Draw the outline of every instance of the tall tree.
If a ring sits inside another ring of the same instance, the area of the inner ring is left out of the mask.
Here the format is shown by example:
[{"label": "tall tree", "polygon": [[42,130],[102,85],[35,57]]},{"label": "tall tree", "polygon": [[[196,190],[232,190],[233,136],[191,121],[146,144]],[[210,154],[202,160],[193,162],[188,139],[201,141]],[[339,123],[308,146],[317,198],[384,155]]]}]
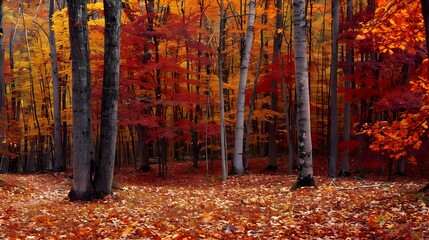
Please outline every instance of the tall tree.
[{"label": "tall tree", "polygon": [[226,148],[227,144],[226,141],[225,118],[224,92],[223,88],[224,74],[224,68],[223,70],[224,62],[223,64],[224,56],[225,40],[226,14],[224,8],[224,4],[223,0],[220,0],[220,26],[219,35],[218,58],[218,73],[219,79],[220,113],[220,128],[221,126],[220,133],[221,150],[222,172],[222,180],[226,180],[228,173],[228,161],[226,152]]},{"label": "tall tree", "polygon": [[[281,51],[280,53],[282,43],[283,31],[283,0],[276,0],[276,8],[279,9],[276,16],[276,28],[274,41],[273,48],[273,66],[280,65],[280,61],[279,59],[281,56]],[[276,135],[277,129],[277,117],[274,117],[273,121],[269,124],[269,148],[268,152],[269,158],[268,165],[267,169],[278,169],[277,162],[277,139]],[[278,95],[277,91],[278,87],[278,79],[273,79],[271,83],[272,90],[271,97],[271,111],[278,111]]]},{"label": "tall tree", "polygon": [[59,83],[58,68],[57,59],[56,42],[55,33],[52,27],[53,23],[52,17],[55,9],[55,0],[50,0],[49,7],[49,41],[51,64],[52,79],[53,89],[53,94],[54,116],[54,154],[53,171],[65,171],[65,166],[63,157],[62,142],[61,119],[61,104]]},{"label": "tall tree", "polygon": [[310,98],[309,93],[308,70],[306,46],[306,21],[305,0],[293,0],[294,28],[294,54],[295,66],[296,86],[297,108],[298,136],[298,179],[292,187],[291,191],[303,186],[314,186],[312,154],[311,128],[310,115]]},{"label": "tall tree", "polygon": [[88,33],[88,16],[86,0],[67,0],[69,23],[70,46],[71,50],[72,68],[72,98],[73,120],[73,181],[71,190],[69,193],[70,200],[74,201],[78,200],[83,201],[88,201],[93,199],[91,179],[92,172],[91,167],[91,163],[93,159],[92,128],[91,124],[92,120],[91,113],[91,83],[90,60],[90,53]]},{"label": "tall tree", "polygon": [[330,90],[331,94],[330,99],[330,147],[329,168],[328,173],[330,177],[336,177],[336,169],[338,154],[338,121],[337,98],[337,79],[338,57],[338,45],[339,23],[339,0],[332,0],[332,40],[331,60],[330,83]]},{"label": "tall tree", "polygon": [[9,167],[9,159],[7,159],[7,155],[5,153],[7,150],[7,144],[3,144],[7,131],[7,124],[5,123],[6,119],[5,96],[5,85],[4,64],[5,60],[4,35],[4,27],[3,0],[0,0],[0,154],[3,155],[0,160],[0,172],[7,172]]},{"label": "tall tree", "polygon": [[104,0],[105,29],[104,36],[104,74],[102,96],[101,123],[100,144],[100,149],[99,158],[97,164],[95,180],[96,193],[96,197],[102,197],[112,192],[112,184],[115,160],[116,142],[117,130],[118,108],[119,86],[120,54],[120,37],[121,15],[121,0]]},{"label": "tall tree", "polygon": [[254,35],[254,28],[255,16],[256,0],[249,0],[249,11],[247,25],[246,36],[245,40],[244,49],[242,56],[240,71],[240,77],[238,93],[237,108],[236,120],[235,137],[235,147],[233,163],[233,167],[232,171],[235,173],[244,173],[243,156],[243,148],[244,124],[245,102],[245,96],[250,56]]},{"label": "tall tree", "polygon": [[[351,82],[349,78],[352,74],[353,70],[352,64],[353,60],[353,48],[349,45],[351,45],[349,41],[346,46],[346,56],[345,79],[345,87],[346,91],[351,88]],[[344,103],[344,119],[343,142],[350,142],[351,126],[351,102],[346,100]],[[349,163],[349,154],[350,152],[348,146],[342,151],[341,175],[346,176],[350,176]],[[347,25],[349,26],[352,24],[353,6],[352,0],[347,0]]]}]

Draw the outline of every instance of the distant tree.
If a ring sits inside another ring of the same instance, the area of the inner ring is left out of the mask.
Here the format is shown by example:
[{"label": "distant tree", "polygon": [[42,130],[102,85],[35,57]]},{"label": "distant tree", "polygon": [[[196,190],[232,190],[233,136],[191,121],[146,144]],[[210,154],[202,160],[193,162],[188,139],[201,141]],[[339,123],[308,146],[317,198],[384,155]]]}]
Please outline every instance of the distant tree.
[{"label": "distant tree", "polygon": [[[276,0],[275,3],[276,7],[279,9],[276,16],[276,28],[273,46],[273,65],[280,65],[281,49],[283,34],[283,0]],[[269,136],[268,157],[269,157],[267,169],[278,169],[277,162],[277,117],[274,117],[273,121],[269,125]],[[273,79],[271,83],[271,87],[273,88],[273,92],[271,94],[271,111],[278,111],[278,95],[277,91],[278,87],[278,79]]]},{"label": "distant tree", "polygon": [[314,186],[312,153],[312,149],[310,117],[310,110],[308,72],[306,45],[306,21],[305,0],[294,0],[293,4],[294,24],[294,53],[295,67],[296,85],[297,107],[298,137],[298,179],[290,190],[294,190],[303,186]]},{"label": "distant tree", "polygon": [[105,29],[104,38],[104,74],[102,96],[101,121],[100,148],[99,158],[97,162],[95,179],[96,197],[102,197],[112,192],[112,184],[115,160],[117,128],[118,110],[119,84],[120,56],[120,37],[121,15],[121,0],[104,0]]},{"label": "distant tree", "polygon": [[91,162],[93,161],[92,129],[91,125],[92,121],[91,112],[91,83],[90,60],[90,53],[88,33],[88,16],[86,0],[67,0],[69,24],[70,45],[72,64],[72,93],[73,127],[73,181],[71,190],[69,196],[71,201],[89,201],[93,199],[92,178]]},{"label": "distant tree", "polygon": [[225,180],[228,176],[228,161],[226,151],[227,142],[226,144],[225,118],[224,92],[223,88],[224,74],[223,63],[224,59],[225,37],[226,19],[223,0],[220,0],[220,26],[219,35],[218,58],[218,73],[219,79],[220,113],[220,134],[221,150],[222,172],[222,179]]},{"label": "distant tree", "polygon": [[54,139],[54,152],[53,171],[65,171],[65,166],[63,157],[62,142],[61,119],[61,104],[59,83],[58,68],[57,58],[56,43],[55,33],[52,27],[53,23],[52,17],[54,13],[55,9],[55,0],[50,0],[49,7],[49,42],[51,63],[52,79],[53,90],[54,120],[54,127],[53,131]]},{"label": "distant tree", "polygon": [[[345,100],[344,105],[344,120],[343,137],[343,141],[346,143],[350,141],[351,129],[351,104],[349,100]],[[346,59],[345,76],[345,80],[344,87],[346,90],[351,88],[351,82],[349,78],[352,74],[353,50],[349,41],[346,46]],[[341,175],[346,176],[350,176],[349,163],[349,153],[350,155],[349,147],[345,147],[341,154],[342,163],[341,161]],[[347,24],[349,27],[352,23],[353,9],[353,5],[352,0],[347,0]]]},{"label": "distant tree", "polygon": [[4,67],[5,59],[4,36],[4,25],[3,4],[3,0],[0,0],[0,172],[7,172],[9,167],[9,159],[7,159],[7,154],[5,154],[7,150],[7,144],[3,144],[7,132],[6,115],[5,101],[6,97],[5,91],[5,82]]},{"label": "distant tree", "polygon": [[338,46],[339,24],[339,0],[333,0],[332,3],[332,42],[331,61],[330,84],[330,90],[331,94],[330,99],[330,145],[329,168],[328,173],[330,177],[336,178],[336,172],[338,153],[338,119],[337,96],[337,80],[338,58]]}]

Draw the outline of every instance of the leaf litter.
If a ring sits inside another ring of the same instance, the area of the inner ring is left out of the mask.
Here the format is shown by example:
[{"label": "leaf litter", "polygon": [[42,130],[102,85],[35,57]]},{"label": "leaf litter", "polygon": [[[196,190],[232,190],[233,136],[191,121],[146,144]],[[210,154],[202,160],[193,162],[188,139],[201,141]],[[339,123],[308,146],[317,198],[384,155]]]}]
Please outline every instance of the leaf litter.
[{"label": "leaf litter", "polygon": [[13,175],[0,175],[0,239],[73,239],[82,238],[105,239],[426,239],[429,235],[429,219],[428,196],[423,193],[416,193],[425,183],[404,178],[397,182],[386,182],[343,178],[333,179],[325,177],[315,177],[317,188],[305,187],[290,193],[289,188],[293,184],[297,177],[280,174],[253,174],[230,177],[225,181],[199,174],[192,174],[179,170],[187,164],[178,164],[176,169],[166,178],[156,178],[156,173],[142,174],[130,169],[122,169],[115,177],[115,183],[122,187],[104,199],[89,203],[77,202],[69,202],[66,198],[72,183],[67,174]]}]

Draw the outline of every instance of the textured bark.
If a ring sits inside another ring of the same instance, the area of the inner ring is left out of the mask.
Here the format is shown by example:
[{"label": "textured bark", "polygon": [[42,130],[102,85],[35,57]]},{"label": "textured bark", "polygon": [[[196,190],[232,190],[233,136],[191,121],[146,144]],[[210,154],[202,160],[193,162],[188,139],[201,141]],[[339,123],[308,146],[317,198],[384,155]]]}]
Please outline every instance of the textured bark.
[{"label": "textured bark", "polygon": [[93,161],[93,152],[91,118],[91,86],[89,45],[87,20],[88,16],[87,10],[86,1],[82,0],[67,0],[69,19],[69,25],[70,41],[72,64],[72,99],[73,121],[73,179],[72,188],[69,194],[70,200],[75,201],[88,201],[92,200],[93,196],[91,181],[91,161]]},{"label": "textured bark", "polygon": [[331,60],[330,83],[331,96],[330,97],[330,146],[329,169],[329,176],[335,178],[336,176],[336,170],[338,154],[338,120],[337,97],[337,79],[338,57],[338,45],[339,23],[339,0],[333,0],[332,3],[332,41]]},{"label": "textured bark", "polygon": [[100,144],[100,149],[98,162],[96,172],[95,184],[97,197],[102,197],[111,193],[114,169],[116,145],[118,110],[119,86],[120,54],[120,37],[121,15],[121,0],[104,0],[105,27],[104,38],[104,74],[102,96],[101,123]]},{"label": "textured bark", "polygon": [[50,0],[49,11],[49,25],[50,29],[49,34],[50,58],[51,58],[51,67],[53,86],[53,94],[54,116],[54,152],[53,171],[57,172],[65,170],[65,166],[63,156],[62,143],[61,120],[61,104],[59,83],[58,70],[57,60],[56,43],[55,34],[52,28],[53,24],[52,17],[55,7],[55,0]]},{"label": "textured bark", "polygon": [[294,190],[302,186],[314,186],[312,155],[311,129],[310,120],[310,107],[309,92],[308,71],[306,47],[306,25],[305,2],[304,0],[294,0],[293,4],[294,22],[294,51],[296,82],[297,108],[298,136],[298,170],[299,172],[297,181],[291,189]]},{"label": "textured bark", "polygon": [[243,149],[244,124],[245,102],[245,95],[247,80],[249,63],[250,59],[250,54],[253,42],[254,34],[255,10],[256,4],[255,0],[249,0],[249,6],[248,23],[246,33],[246,37],[242,57],[240,73],[240,77],[238,93],[237,108],[236,120],[235,137],[235,147],[233,163],[233,173],[244,173],[243,158]]}]

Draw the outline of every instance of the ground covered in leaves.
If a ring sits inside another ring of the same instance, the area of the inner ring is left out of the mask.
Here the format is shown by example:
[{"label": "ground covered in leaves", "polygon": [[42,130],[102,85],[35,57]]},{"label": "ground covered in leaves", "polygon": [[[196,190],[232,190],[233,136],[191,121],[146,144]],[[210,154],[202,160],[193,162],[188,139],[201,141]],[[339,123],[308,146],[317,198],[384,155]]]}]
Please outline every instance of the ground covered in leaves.
[{"label": "ground covered in leaves", "polygon": [[66,198],[71,186],[69,174],[0,175],[0,239],[80,239],[84,238],[105,239],[283,239],[429,239],[429,219],[428,196],[423,193],[415,193],[426,183],[419,181],[403,178],[395,182],[388,182],[350,178],[339,178],[335,180],[325,177],[315,177],[317,188],[303,188],[293,192],[288,191],[297,178],[279,173],[271,174],[256,172],[248,175],[234,176],[222,181],[217,177],[207,176],[202,169],[195,173],[188,172],[189,163],[181,163],[169,168],[170,172],[167,177],[159,178],[156,173],[143,174],[131,169],[123,169],[115,176],[115,184],[118,188],[112,196],[91,203],[69,202]]}]

